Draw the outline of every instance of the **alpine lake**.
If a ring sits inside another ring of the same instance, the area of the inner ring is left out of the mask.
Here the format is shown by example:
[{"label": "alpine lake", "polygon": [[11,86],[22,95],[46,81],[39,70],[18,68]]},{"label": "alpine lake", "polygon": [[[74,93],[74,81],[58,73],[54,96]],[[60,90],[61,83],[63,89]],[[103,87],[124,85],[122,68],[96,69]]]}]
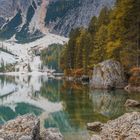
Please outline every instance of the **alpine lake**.
[{"label": "alpine lake", "polygon": [[86,140],[90,139],[91,132],[87,130],[86,125],[88,122],[92,122],[97,121],[106,122],[109,120],[114,119],[122,115],[126,112],[135,111],[131,108],[125,108],[124,104],[127,99],[133,99],[140,100],[140,94],[134,93],[127,93],[126,91],[122,90],[106,91],[108,90],[96,90],[90,89],[89,85],[87,84],[78,83],[61,80],[51,79],[44,75],[34,75],[30,76],[24,75],[19,75],[13,76],[7,75],[1,75],[0,78],[0,124],[3,124],[9,120],[14,119],[16,116],[25,114],[32,113],[39,117],[41,120],[41,126],[46,128],[51,127],[59,128],[65,139],[66,140]]}]

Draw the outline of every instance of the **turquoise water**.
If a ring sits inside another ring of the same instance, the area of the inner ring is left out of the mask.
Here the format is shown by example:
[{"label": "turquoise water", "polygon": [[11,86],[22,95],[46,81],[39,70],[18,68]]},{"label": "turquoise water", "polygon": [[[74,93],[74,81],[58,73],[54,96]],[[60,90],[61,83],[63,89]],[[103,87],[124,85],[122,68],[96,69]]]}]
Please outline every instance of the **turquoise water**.
[{"label": "turquoise water", "polygon": [[77,83],[72,82],[68,82],[61,80],[57,80],[49,79],[44,76],[0,76],[0,123],[2,124],[9,120],[14,118],[19,115],[23,115],[29,113],[33,113],[41,118],[41,126],[45,126],[46,128],[51,127],[56,127],[60,129],[64,136],[66,140],[86,140],[90,137],[90,133],[86,129],[86,124],[89,122],[98,121],[105,122],[111,119],[113,119],[127,112],[133,111],[135,109],[127,108],[127,110],[124,106],[125,101],[130,98],[135,99],[140,101],[140,94],[136,93],[128,93],[123,90],[110,91],[96,90],[91,90],[88,85],[84,85]]}]

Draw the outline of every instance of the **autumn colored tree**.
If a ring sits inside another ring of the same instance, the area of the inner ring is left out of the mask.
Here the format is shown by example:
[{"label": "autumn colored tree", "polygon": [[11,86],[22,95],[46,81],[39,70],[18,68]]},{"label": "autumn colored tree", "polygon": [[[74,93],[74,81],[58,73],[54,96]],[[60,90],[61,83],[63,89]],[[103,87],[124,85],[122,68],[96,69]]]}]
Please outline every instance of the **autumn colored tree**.
[{"label": "autumn colored tree", "polygon": [[93,67],[100,62],[104,61],[106,59],[113,59],[119,61],[124,66],[127,71],[131,69],[133,67],[139,67],[140,65],[140,9],[140,0],[117,0],[115,6],[111,9],[106,8],[106,7],[102,9],[99,16],[97,17],[93,17],[89,24],[88,28],[86,29],[82,28],[78,28],[72,31],[70,35],[70,39],[67,45],[66,44],[65,50],[62,56],[63,60],[66,60],[65,67],[65,68],[70,69],[83,69],[85,74],[86,72],[87,74],[88,69]]}]

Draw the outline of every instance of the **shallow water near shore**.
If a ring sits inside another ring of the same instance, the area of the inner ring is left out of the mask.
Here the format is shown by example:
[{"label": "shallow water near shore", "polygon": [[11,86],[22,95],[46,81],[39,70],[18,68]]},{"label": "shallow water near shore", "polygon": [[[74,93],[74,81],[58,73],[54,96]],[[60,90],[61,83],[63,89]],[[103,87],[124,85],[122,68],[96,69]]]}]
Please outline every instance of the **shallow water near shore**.
[{"label": "shallow water near shore", "polygon": [[134,111],[134,109],[124,107],[124,104],[127,99],[135,99],[140,101],[140,94],[136,93],[128,93],[123,90],[108,91],[106,90],[94,90],[90,89],[88,85],[83,85],[79,83],[69,82],[61,80],[57,80],[51,79],[45,76],[27,76],[23,75],[19,76],[2,76],[1,74],[0,79],[0,125],[6,122],[9,120],[14,118],[19,115],[23,115],[28,113],[32,113],[40,117],[41,121],[41,127],[45,126],[46,128],[51,127],[56,127],[60,129],[66,140],[88,140],[90,137],[90,132],[86,128],[86,123],[96,121],[106,122],[111,119],[114,119],[122,115],[126,112]]}]

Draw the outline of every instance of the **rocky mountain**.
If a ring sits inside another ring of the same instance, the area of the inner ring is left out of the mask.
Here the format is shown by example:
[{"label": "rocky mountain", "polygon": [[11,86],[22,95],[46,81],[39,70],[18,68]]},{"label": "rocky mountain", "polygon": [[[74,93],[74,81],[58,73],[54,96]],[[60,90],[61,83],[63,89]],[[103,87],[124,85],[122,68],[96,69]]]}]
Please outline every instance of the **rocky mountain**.
[{"label": "rocky mountain", "polygon": [[47,12],[45,22],[46,22],[46,26],[48,26],[50,30],[51,31],[58,34],[68,36],[68,35],[72,28],[80,27],[82,26],[87,27],[89,23],[93,16],[98,16],[102,8],[105,7],[111,8],[114,5],[115,1],[116,0],[52,0],[49,4],[47,8]]},{"label": "rocky mountain", "polygon": [[[41,10],[44,10],[44,5],[46,5],[47,3],[47,1],[45,0],[45,4],[44,3],[43,1],[39,0],[1,0],[0,3],[0,26],[1,30],[0,34],[0,38],[5,39],[9,39],[14,36],[15,39],[22,42],[27,42],[33,40],[34,40],[43,36],[43,25],[44,19],[41,17],[45,16],[41,13],[46,12]],[[46,6],[45,8],[46,11]]]},{"label": "rocky mountain", "polygon": [[52,44],[64,44],[68,39],[64,37],[57,35],[52,34],[48,32],[47,28],[44,21],[46,14],[48,2],[47,0],[0,0],[0,70],[1,72],[8,71],[28,72],[29,71],[39,71],[41,63],[40,57],[36,55],[36,49],[39,53],[41,51],[40,50],[45,48]]},{"label": "rocky mountain", "polygon": [[98,15],[100,11],[104,6],[111,7],[114,3],[115,0],[17,0],[0,0],[0,38],[3,39],[11,39],[11,37],[13,41],[15,39],[21,42],[27,42],[36,40],[36,39],[41,37],[49,31],[60,35],[68,36],[68,35],[72,28],[80,27],[82,26],[86,27],[89,23],[92,17],[94,16],[98,16]]}]

